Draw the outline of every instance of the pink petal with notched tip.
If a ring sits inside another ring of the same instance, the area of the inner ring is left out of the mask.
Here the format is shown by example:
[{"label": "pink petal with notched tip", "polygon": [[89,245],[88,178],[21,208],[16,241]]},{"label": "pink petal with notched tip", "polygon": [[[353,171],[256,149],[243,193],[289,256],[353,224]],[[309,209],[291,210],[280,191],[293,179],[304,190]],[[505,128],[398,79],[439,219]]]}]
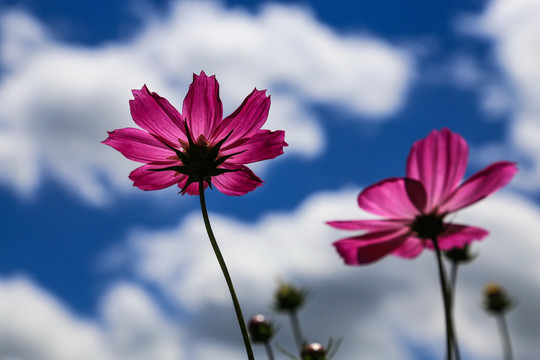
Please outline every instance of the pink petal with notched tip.
[{"label": "pink petal with notched tip", "polygon": [[157,190],[166,188],[180,181],[187,176],[173,171],[154,171],[150,169],[160,168],[153,165],[146,164],[136,169],[130,173],[129,177],[134,183],[133,185],[142,190]]},{"label": "pink petal with notched tip", "polygon": [[256,134],[250,137],[246,142],[241,145],[225,149],[219,154],[223,156],[230,154],[239,153],[226,161],[226,163],[235,164],[246,164],[264,160],[271,159],[283,154],[283,147],[288,145],[284,140],[285,135],[284,131],[277,131],[273,132],[268,130],[259,130]]},{"label": "pink petal with notched tip", "polygon": [[347,265],[362,265],[374,262],[391,253],[405,241],[409,235],[406,229],[395,231],[388,231],[368,233],[360,236],[339,240],[333,243],[334,246]]},{"label": "pink petal with notched tip", "polygon": [[378,231],[392,231],[407,226],[409,221],[393,220],[388,220],[385,219],[381,220],[356,220],[334,221],[328,221],[327,224],[335,228],[345,230],[355,230]]},{"label": "pink petal with notched tip", "polygon": [[261,128],[267,120],[271,102],[269,96],[266,96],[266,90],[260,91],[255,89],[247,96],[243,102],[233,113],[223,120],[215,130],[210,139],[211,144],[217,142],[226,136],[231,132],[230,136],[224,144],[223,148],[233,145],[238,140],[249,137],[256,134]]},{"label": "pink petal with notched tip", "polygon": [[161,142],[147,132],[139,129],[131,128],[126,128],[122,129],[118,129],[108,133],[109,137],[101,143],[111,146],[122,154],[127,158],[131,160],[145,163],[156,162],[162,162],[169,158],[176,156],[175,153]]},{"label": "pink petal with notched tip", "polygon": [[493,164],[476,173],[463,183],[440,208],[440,212],[453,212],[470,205],[480,200],[498,190],[508,184],[518,170],[514,162],[501,161]]},{"label": "pink petal with notched tip", "polygon": [[361,208],[371,213],[387,217],[393,219],[412,219],[416,215],[420,214],[424,208],[426,199],[424,190],[422,184],[415,180],[404,178],[390,178],[374,184],[364,189],[358,197],[358,203]]},{"label": "pink petal with notched tip", "polygon": [[165,99],[154,93],[150,93],[146,85],[140,90],[133,90],[134,99],[129,101],[132,118],[137,125],[151,133],[166,141],[169,145],[173,146],[179,143],[178,139],[187,141],[184,129],[183,118],[173,106]]},{"label": "pink petal with notched tip", "polygon": [[[461,248],[465,245],[470,243],[475,240],[481,240],[489,234],[488,231],[481,228],[471,226],[455,224],[447,224],[448,228],[438,237],[438,243],[441,250],[446,251],[456,247]],[[426,240],[425,245],[428,249],[433,249],[433,245],[431,240]]]},{"label": "pink petal with notched tip", "polygon": [[255,175],[250,169],[244,166],[222,166],[222,168],[238,169],[237,171],[229,172],[217,176],[212,179],[212,183],[218,190],[227,195],[238,196],[243,195],[253,190],[257,187],[262,185],[262,180]]},{"label": "pink petal with notched tip", "polygon": [[425,189],[427,197],[427,203],[426,212],[430,212],[449,196],[457,187],[461,181],[465,173],[468,159],[468,146],[466,142],[460,135],[456,134],[445,128],[439,132],[434,130],[424,139],[417,141],[412,147],[407,160],[407,177],[420,181],[423,185]]},{"label": "pink petal with notched tip", "polygon": [[196,142],[199,136],[203,135],[206,140],[209,140],[214,130],[222,120],[223,113],[222,104],[219,95],[219,85],[214,75],[209,77],[202,70],[200,75],[193,74],[193,81],[183,102],[182,114],[186,117],[189,129],[193,139]]}]

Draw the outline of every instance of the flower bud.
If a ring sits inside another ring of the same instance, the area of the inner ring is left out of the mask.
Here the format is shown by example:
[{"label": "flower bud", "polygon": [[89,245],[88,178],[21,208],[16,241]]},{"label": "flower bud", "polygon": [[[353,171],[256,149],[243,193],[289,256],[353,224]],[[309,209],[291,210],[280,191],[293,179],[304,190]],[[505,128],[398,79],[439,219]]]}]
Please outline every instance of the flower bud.
[{"label": "flower bud", "polygon": [[274,327],[263,315],[260,314],[253,316],[250,320],[248,324],[248,329],[253,343],[266,343],[273,337],[274,333]]},{"label": "flower bud", "polygon": [[488,283],[484,289],[484,294],[483,305],[486,311],[493,314],[498,315],[502,314],[508,310],[509,310],[512,305],[512,299],[508,296],[503,288],[499,284],[495,283]]},{"label": "flower bud", "polygon": [[275,293],[274,298],[274,309],[279,312],[293,312],[297,310],[304,304],[307,293],[306,291],[296,287],[294,285],[282,283],[278,288]]},{"label": "flower bud", "polygon": [[318,343],[312,343],[305,346],[304,347],[301,352],[301,359],[304,360],[326,360],[326,351],[322,345]]},{"label": "flower bud", "polygon": [[476,255],[471,253],[469,244],[465,244],[462,248],[456,247],[444,252],[445,257],[451,261],[455,263],[466,263],[471,261],[475,259]]}]

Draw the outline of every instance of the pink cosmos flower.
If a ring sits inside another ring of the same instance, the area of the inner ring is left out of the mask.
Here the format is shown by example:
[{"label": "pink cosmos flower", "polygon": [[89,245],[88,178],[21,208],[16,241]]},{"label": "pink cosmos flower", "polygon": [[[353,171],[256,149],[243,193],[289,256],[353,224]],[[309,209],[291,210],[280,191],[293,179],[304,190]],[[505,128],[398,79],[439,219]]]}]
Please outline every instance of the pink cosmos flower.
[{"label": "pink cosmos flower", "polygon": [[486,197],[504,186],[510,181],[517,171],[515,163],[504,161],[494,163],[475,174],[460,184],[465,172],[468,159],[468,145],[463,138],[447,129],[443,129],[439,132],[434,130],[424,139],[417,141],[413,146],[408,156],[406,177],[385,179],[366,188],[359,194],[358,203],[361,208],[373,214],[385,217],[385,219],[327,222],[331,227],[347,230],[364,230],[363,234],[337,241],[333,244],[347,265],[361,265],[376,261],[389,254],[407,258],[413,258],[419,255],[424,248],[434,249],[432,240],[436,239],[441,249],[446,250],[456,247],[461,247],[475,240],[480,240],[488,234],[486,230],[476,227],[444,222],[445,217]]},{"label": "pink cosmos flower", "polygon": [[120,152],[127,158],[145,164],[131,172],[130,177],[135,186],[143,190],[158,190],[177,184],[185,194],[195,195],[199,194],[198,183],[202,178],[205,187],[213,185],[226,195],[242,195],[262,185],[262,180],[253,173],[245,164],[274,158],[283,153],[283,147],[288,146],[284,139],[284,132],[260,129],[267,120],[270,104],[270,97],[255,88],[246,98],[236,111],[224,119],[222,105],[219,95],[219,85],[214,75],[209,77],[202,71],[199,76],[195,75],[183,103],[182,114],[165,99],[147,89],[146,85],[140,90],[133,90],[134,99],[130,101],[131,114],[134,121],[142,129],[132,128],[118,129],[108,133],[109,137],[103,143],[111,146]]}]

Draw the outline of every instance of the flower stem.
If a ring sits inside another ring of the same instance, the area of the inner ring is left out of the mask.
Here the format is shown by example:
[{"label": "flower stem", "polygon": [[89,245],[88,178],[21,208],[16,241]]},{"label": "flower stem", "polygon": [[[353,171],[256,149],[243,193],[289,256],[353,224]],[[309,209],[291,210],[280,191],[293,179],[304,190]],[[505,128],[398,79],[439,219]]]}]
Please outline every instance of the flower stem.
[{"label": "flower stem", "polygon": [[[458,269],[459,265],[457,261],[452,261],[450,280],[451,284],[451,292],[454,297],[456,286]],[[454,300],[452,297],[452,302],[453,304]]]},{"label": "flower stem", "polygon": [[451,291],[448,285],[447,278],[442,261],[440,248],[436,237],[431,239],[433,243],[436,255],[438,266],[440,281],[445,313],[446,327],[446,345],[447,349],[446,354],[446,360],[453,360],[453,357],[452,357],[454,346],[456,347],[456,358],[459,359],[459,349],[457,349],[457,343],[455,340],[454,330],[452,316],[452,300]]},{"label": "flower stem", "polygon": [[290,311],[289,313],[291,324],[291,325],[297,346],[300,352],[302,350],[304,339],[303,341],[303,336],[300,325],[297,312],[295,311]]},{"label": "flower stem", "polygon": [[204,194],[204,180],[199,180],[199,192],[200,204],[206,230],[213,249],[226,281],[233,303],[237,318],[245,345],[247,355],[249,360],[254,360],[254,356],[249,337],[248,332],[244,319],[241,308],[236,295],[233,284],[226,265],[212,230],[209,219]]},{"label": "flower stem", "polygon": [[502,314],[497,315],[497,321],[500,333],[503,350],[505,360],[511,360],[513,359],[511,342],[507,325],[505,318],[504,313],[500,313]]},{"label": "flower stem", "polygon": [[[459,262],[455,261],[452,261],[450,280],[451,285],[449,297],[452,310],[455,303],[455,298],[457,282],[457,277],[459,265]],[[454,327],[453,342],[456,360],[460,360],[460,357],[458,345],[458,341],[456,329]]]},{"label": "flower stem", "polygon": [[275,360],[275,359],[272,348],[270,342],[265,342],[264,345],[267,353],[268,359],[269,360]]}]

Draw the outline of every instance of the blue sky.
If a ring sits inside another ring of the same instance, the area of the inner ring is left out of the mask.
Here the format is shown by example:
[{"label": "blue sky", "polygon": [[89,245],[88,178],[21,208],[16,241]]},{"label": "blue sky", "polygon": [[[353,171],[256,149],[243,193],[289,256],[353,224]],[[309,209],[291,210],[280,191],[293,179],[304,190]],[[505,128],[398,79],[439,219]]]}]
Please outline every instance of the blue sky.
[{"label": "blue sky", "polygon": [[231,269],[246,316],[262,311],[283,325],[277,340],[284,346],[293,346],[286,320],[268,310],[278,278],[309,288],[314,294],[300,318],[310,340],[325,343],[329,335],[346,340],[335,359],[442,359],[444,343],[443,315],[433,256],[428,251],[414,261],[390,258],[364,268],[346,268],[330,244],[344,234],[322,225],[325,220],[367,217],[355,204],[360,188],[387,177],[404,175],[406,157],[411,145],[434,129],[448,127],[464,136],[471,148],[468,175],[499,159],[518,161],[520,172],[508,188],[457,215],[459,221],[487,228],[491,235],[473,248],[480,256],[460,273],[456,317],[464,354],[479,360],[500,358],[495,322],[479,309],[481,288],[489,281],[500,281],[520,302],[508,318],[518,359],[534,359],[540,317],[535,299],[540,296],[538,225],[540,206],[540,4],[534,0],[439,1],[314,1],[310,2],[218,1],[0,1],[0,211],[2,217],[0,259],[0,356],[4,360],[75,360],[79,359],[144,360],[242,358],[242,347],[228,295],[202,227],[197,198],[177,195],[177,188],[148,193],[133,188],[127,176],[137,165],[100,143],[110,130],[133,125],[129,113],[130,90],[146,85],[180,108],[193,74],[202,70],[217,77],[225,112],[231,113],[254,87],[268,90],[273,102],[266,128],[285,130],[289,146],[282,157],[252,167],[266,183],[250,194],[235,199],[211,190],[207,199],[215,231]]}]

